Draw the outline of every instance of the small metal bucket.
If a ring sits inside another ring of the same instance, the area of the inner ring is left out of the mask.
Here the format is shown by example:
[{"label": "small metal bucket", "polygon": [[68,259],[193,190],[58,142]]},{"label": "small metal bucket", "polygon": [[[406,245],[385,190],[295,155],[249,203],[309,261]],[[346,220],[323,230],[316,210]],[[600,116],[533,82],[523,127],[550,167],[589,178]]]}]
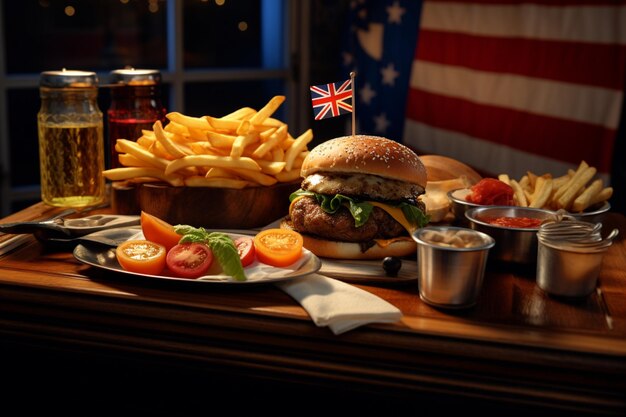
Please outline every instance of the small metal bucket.
[{"label": "small metal bucket", "polygon": [[581,297],[586,296],[595,290],[604,254],[608,250],[608,246],[590,250],[582,248],[561,247],[539,240],[537,271],[537,285],[549,294],[571,297]]},{"label": "small metal bucket", "polygon": [[617,235],[617,228],[604,240],[600,235],[601,224],[595,224],[574,220],[543,224],[537,233],[538,243],[537,266],[537,285],[549,294],[568,297],[583,297],[593,292],[596,286],[604,255],[612,243],[612,239]]},{"label": "small metal bucket", "polygon": [[[420,298],[425,302],[436,307],[451,308],[466,308],[475,305],[481,290],[484,276],[489,249],[493,247],[495,243],[493,238],[484,233],[465,228],[444,226],[436,227],[431,226],[419,230],[413,234],[413,238],[417,243],[418,279]],[[444,246],[424,237],[433,232],[460,232],[469,234],[476,239],[476,245],[469,247],[456,247]]]}]

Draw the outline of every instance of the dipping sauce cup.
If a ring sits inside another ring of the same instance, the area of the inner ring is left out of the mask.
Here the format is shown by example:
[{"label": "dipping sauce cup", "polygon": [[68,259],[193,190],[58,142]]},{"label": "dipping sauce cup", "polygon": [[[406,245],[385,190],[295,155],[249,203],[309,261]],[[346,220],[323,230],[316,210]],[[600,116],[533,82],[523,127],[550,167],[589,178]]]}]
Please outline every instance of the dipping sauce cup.
[{"label": "dipping sauce cup", "polygon": [[457,309],[470,307],[476,304],[481,291],[489,249],[493,247],[495,243],[494,239],[487,234],[466,228],[447,226],[430,226],[418,230],[411,235],[417,244],[418,279],[420,298],[426,303],[436,307]]},{"label": "dipping sauce cup", "polygon": [[[492,253],[492,258],[500,261],[531,265],[537,262],[537,234],[541,222],[555,219],[555,213],[549,210],[534,208],[514,206],[482,206],[468,209],[465,213],[472,229],[483,232],[494,238],[496,243]],[[499,218],[526,219],[537,221],[537,225],[521,227],[512,225],[503,225],[491,221]]]}]

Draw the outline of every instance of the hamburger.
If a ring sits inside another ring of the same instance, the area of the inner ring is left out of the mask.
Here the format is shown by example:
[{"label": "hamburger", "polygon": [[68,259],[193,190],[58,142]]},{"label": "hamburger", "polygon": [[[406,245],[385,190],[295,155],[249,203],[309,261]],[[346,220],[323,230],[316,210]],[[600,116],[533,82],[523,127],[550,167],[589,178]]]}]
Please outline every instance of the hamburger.
[{"label": "hamburger", "polygon": [[416,245],[411,236],[411,232],[427,224],[428,220],[423,203],[417,198],[425,192],[427,172],[419,157],[408,147],[384,137],[358,135],[341,137],[327,141],[312,149],[303,162],[301,169],[302,187],[290,196],[289,214],[281,221],[281,227],[294,229],[303,235],[305,247],[318,256],[341,259],[379,259],[389,256],[416,255]]}]

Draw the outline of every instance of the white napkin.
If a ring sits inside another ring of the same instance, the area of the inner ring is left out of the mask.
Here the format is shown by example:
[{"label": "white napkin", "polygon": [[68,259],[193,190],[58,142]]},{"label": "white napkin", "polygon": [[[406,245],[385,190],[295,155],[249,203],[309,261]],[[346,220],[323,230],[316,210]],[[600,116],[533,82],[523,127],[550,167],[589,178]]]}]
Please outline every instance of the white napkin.
[{"label": "white napkin", "polygon": [[391,323],[400,320],[402,314],[399,309],[386,301],[373,294],[344,282],[317,274],[313,274],[275,284],[301,304],[317,326],[328,326],[334,334],[338,335],[365,324],[372,323]]}]

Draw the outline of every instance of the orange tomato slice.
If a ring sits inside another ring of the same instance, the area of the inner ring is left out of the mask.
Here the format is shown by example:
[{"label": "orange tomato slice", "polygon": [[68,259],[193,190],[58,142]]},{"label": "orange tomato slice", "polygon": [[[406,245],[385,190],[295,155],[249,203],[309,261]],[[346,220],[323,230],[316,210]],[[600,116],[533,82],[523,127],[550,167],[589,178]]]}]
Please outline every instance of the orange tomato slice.
[{"label": "orange tomato slice", "polygon": [[157,275],[161,273],[165,267],[166,261],[166,256],[167,252],[165,247],[157,243],[145,240],[132,240],[121,243],[116,249],[116,256],[119,263],[123,269],[132,272],[153,275]]},{"label": "orange tomato slice", "polygon": [[165,221],[157,217],[142,211],[140,217],[141,226],[144,237],[148,240],[163,245],[168,251],[177,244],[178,244],[182,236],[176,233],[173,226]]},{"label": "orange tomato slice", "polygon": [[254,237],[254,243],[257,259],[261,262],[270,265],[280,267],[287,266],[295,262],[302,256],[303,238],[299,233],[288,229],[268,229],[260,232]]}]

